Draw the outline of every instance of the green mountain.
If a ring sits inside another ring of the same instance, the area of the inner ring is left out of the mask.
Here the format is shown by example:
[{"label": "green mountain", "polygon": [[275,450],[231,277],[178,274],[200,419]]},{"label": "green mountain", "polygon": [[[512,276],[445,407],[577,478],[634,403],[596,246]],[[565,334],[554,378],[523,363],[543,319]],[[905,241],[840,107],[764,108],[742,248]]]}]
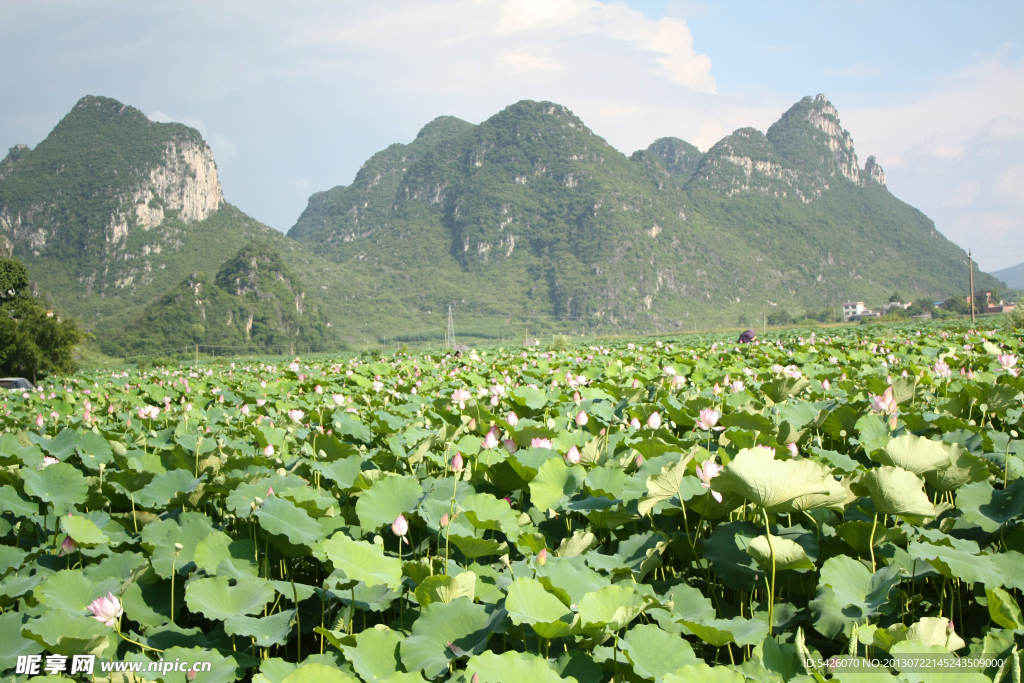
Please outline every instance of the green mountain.
[{"label": "green mountain", "polygon": [[509,320],[564,320],[578,327],[687,328],[691,315],[705,323],[756,319],[779,306],[800,309],[836,305],[851,299],[883,302],[893,289],[933,298],[961,292],[967,277],[966,254],[939,234],[926,216],[892,196],[873,156],[861,169],[852,139],[825,96],[798,101],[766,134],[751,128],[737,130],[703,154],[685,141],[666,137],[626,158],[564,107],[548,102],[520,101],[476,126],[448,119],[432,122],[411,145],[394,145],[369,160],[351,185],[316,194],[289,234],[329,260],[366,265],[374,275],[403,275],[397,294],[410,311],[438,311],[454,300],[463,313]]},{"label": "green mountain", "polygon": [[[183,282],[198,273],[215,273],[247,244],[256,239],[266,242],[294,275],[295,289],[307,295],[306,307],[315,309],[329,321],[339,321],[351,312],[353,300],[381,310],[386,323],[393,307],[386,301],[370,303],[375,285],[362,278],[347,277],[340,266],[316,256],[302,245],[250,217],[224,201],[212,153],[198,132],[183,125],[152,122],[136,109],[105,97],[83,97],[34,150],[19,144],[0,163],[0,250],[23,260],[33,281],[52,295],[62,309],[81,318],[105,348],[135,348],[121,332],[126,322],[138,318],[151,303],[160,302],[167,292],[179,292]],[[189,336],[189,343],[214,343],[219,334]],[[173,327],[165,349],[179,348],[180,331]],[[181,320],[183,329],[197,323],[186,317]],[[142,347],[155,348],[151,334]]]},{"label": "green mountain", "polygon": [[104,352],[122,356],[157,353],[170,349],[187,350],[197,344],[219,348],[224,352],[269,351],[293,354],[296,347],[306,350],[319,347],[325,350],[338,348],[338,342],[330,329],[331,325],[315,300],[307,303],[303,285],[277,252],[266,241],[258,240],[249,243],[220,267],[212,281],[202,273],[192,273],[176,288],[145,308],[143,312],[122,331],[102,345]]},{"label": "green mountain", "polygon": [[1011,267],[992,272],[991,275],[1004,283],[1011,288],[1016,289],[1024,289],[1024,262]]}]

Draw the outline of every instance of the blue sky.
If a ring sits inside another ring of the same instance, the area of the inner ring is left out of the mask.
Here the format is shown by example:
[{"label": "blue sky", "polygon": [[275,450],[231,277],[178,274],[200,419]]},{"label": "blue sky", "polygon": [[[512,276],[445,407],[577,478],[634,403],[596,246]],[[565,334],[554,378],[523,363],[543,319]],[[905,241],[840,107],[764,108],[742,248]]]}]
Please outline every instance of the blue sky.
[{"label": "blue sky", "polygon": [[976,253],[982,267],[992,271],[1024,260],[1024,3],[885,2],[881,1],[697,2],[690,0],[464,0],[428,1],[298,0],[287,4],[267,1],[132,0],[35,0],[0,4],[0,147],[38,143],[83,94],[107,95],[137,107],[156,120],[177,120],[199,128],[214,150],[227,200],[275,228],[287,230],[302,211],[311,192],[350,182],[363,160],[392,142],[410,141],[424,123],[449,113],[477,123],[518,99],[550,99],[571,107],[592,129],[627,154],[665,135],[682,137],[705,149],[736,127],[753,126],[764,130],[800,96],[826,93],[853,136],[861,162],[873,154],[885,168],[892,193],[928,214],[947,237]]}]

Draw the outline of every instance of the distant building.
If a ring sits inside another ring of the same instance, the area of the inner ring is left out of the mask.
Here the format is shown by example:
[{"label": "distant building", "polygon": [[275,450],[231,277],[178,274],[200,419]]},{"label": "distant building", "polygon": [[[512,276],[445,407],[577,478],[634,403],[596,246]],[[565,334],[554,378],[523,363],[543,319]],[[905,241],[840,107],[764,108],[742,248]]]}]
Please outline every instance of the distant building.
[{"label": "distant building", "polygon": [[883,305],[882,309],[882,313],[887,313],[894,309],[898,307],[906,310],[914,304],[910,303],[905,303],[896,301],[898,302],[890,302]]},{"label": "distant building", "polygon": [[998,303],[1000,304],[989,305],[985,307],[984,312],[987,313],[1007,313],[1015,310],[1015,303]]},{"label": "distant building", "polygon": [[848,320],[852,317],[861,315],[867,310],[863,302],[852,302],[843,304],[843,315],[844,319]]}]

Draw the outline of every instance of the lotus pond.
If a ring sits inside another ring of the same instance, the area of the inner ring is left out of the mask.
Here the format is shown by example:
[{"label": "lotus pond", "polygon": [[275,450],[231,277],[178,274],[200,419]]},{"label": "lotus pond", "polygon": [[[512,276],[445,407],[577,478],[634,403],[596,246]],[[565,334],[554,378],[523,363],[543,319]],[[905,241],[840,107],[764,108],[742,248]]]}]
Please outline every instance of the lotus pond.
[{"label": "lotus pond", "polygon": [[[490,348],[457,355],[367,355],[266,364],[244,363],[79,375],[4,396],[0,442],[0,668],[7,681],[28,679],[15,669],[19,655],[95,655],[100,662],[206,661],[210,672],[95,673],[87,679],[283,683],[418,681],[692,681],[1021,680],[1017,649],[1024,636],[1020,599],[1024,583],[1023,378],[1018,377],[1020,337],[1006,332],[949,326],[845,328],[774,338],[738,348],[732,338],[688,336],[550,351]],[[923,654],[957,669],[859,671],[840,665],[850,656],[885,658]]]}]

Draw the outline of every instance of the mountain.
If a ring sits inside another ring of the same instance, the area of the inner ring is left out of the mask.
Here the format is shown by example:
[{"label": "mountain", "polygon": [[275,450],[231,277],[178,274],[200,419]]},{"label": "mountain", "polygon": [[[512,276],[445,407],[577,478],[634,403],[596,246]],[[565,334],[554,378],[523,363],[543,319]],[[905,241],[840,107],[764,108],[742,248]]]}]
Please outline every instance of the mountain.
[{"label": "mountain", "polygon": [[343,264],[360,263],[378,275],[405,276],[397,294],[410,311],[439,310],[453,300],[464,313],[508,319],[569,319],[578,327],[685,328],[691,315],[720,323],[753,318],[778,305],[798,308],[833,306],[850,299],[884,300],[893,289],[936,298],[961,291],[967,277],[966,254],[936,231],[931,220],[887,191],[884,172],[872,156],[861,169],[852,136],[842,128],[837,111],[823,95],[798,101],[765,134],[749,127],[735,131],[704,153],[682,139],[664,138],[626,158],[563,106],[548,102],[520,101],[476,126],[444,118],[428,124],[411,145],[394,145],[371,158],[350,185],[314,195],[289,235],[324,257]]},{"label": "mountain", "polygon": [[1011,288],[1016,289],[1024,289],[1024,262],[1015,266],[992,272],[991,275],[1004,283]]},{"label": "mountain", "polygon": [[[183,282],[201,273],[218,273],[222,265],[253,240],[263,240],[288,268],[297,290],[306,292],[306,305],[336,324],[354,312],[379,311],[382,324],[389,325],[406,313],[377,292],[378,283],[359,276],[358,268],[345,268],[319,257],[299,243],[248,216],[224,200],[212,153],[197,130],[178,124],[153,122],[138,110],[108,97],[83,97],[34,150],[19,144],[0,163],[0,251],[23,260],[34,282],[51,294],[61,309],[78,316],[106,349],[115,337],[122,348],[133,348],[121,333],[127,321],[137,319],[150,304],[158,304],[168,292],[180,293]],[[177,330],[165,347],[168,351],[179,347]],[[216,337],[199,335],[188,342],[211,343]],[[359,325],[348,323],[349,332],[358,331]],[[364,333],[358,341],[374,339]]]},{"label": "mountain", "polygon": [[102,344],[103,351],[113,355],[128,356],[163,352],[169,349],[186,350],[197,344],[224,348],[220,353],[251,351],[294,353],[296,348],[330,350],[339,346],[322,311],[316,302],[307,302],[304,286],[275,250],[265,241],[253,240],[221,266],[212,280],[202,273],[192,273],[173,290],[145,308],[142,313],[116,336]]}]

